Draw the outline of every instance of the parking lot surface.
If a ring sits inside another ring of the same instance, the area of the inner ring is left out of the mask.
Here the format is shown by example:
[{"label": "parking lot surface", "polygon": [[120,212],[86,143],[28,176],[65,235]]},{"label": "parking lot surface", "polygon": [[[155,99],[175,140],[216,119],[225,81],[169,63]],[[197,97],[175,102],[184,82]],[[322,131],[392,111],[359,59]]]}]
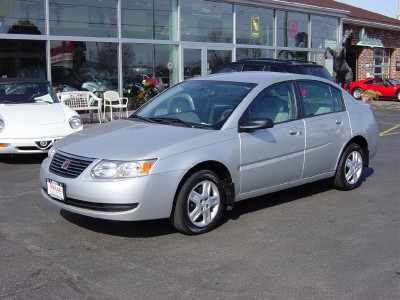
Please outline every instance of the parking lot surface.
[{"label": "parking lot surface", "polygon": [[379,152],[372,160],[361,187],[349,192],[335,191],[327,180],[237,203],[233,211],[226,213],[222,223],[216,230],[199,236],[190,237],[175,232],[167,220],[139,222],[112,222],[88,218],[63,211],[45,201],[41,196],[38,173],[43,156],[26,156],[0,157],[0,299],[276,299],[400,299],[399,179],[400,175],[400,102],[381,100],[372,104],[381,135]]}]

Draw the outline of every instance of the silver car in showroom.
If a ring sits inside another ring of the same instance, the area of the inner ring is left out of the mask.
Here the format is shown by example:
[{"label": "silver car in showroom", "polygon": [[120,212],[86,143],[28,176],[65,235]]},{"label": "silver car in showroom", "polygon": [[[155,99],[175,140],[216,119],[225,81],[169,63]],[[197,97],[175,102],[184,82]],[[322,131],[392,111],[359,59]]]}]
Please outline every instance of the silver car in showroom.
[{"label": "silver car in showroom", "polygon": [[285,73],[261,72],[218,74],[195,78],[175,85],[152,99],[129,117],[91,127],[62,139],[55,144],[41,166],[40,179],[43,197],[64,210],[91,217],[112,220],[129,221],[168,218],[179,232],[192,235],[209,231],[216,227],[224,211],[233,209],[235,202],[326,178],[332,178],[333,186],[341,190],[351,190],[359,186],[363,180],[363,171],[378,150],[378,128],[370,106],[359,102],[336,84],[318,77]]}]

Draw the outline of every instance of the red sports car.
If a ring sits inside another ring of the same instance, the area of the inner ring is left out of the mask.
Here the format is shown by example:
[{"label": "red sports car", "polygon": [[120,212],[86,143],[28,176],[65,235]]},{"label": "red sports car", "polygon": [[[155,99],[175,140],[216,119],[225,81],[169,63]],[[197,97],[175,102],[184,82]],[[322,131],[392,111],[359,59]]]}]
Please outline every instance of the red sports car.
[{"label": "red sports car", "polygon": [[377,81],[373,78],[368,78],[366,79],[350,83],[350,90],[352,95],[357,99],[361,99],[362,93],[366,90],[372,90],[380,92],[382,98],[394,98],[400,101],[400,81],[394,80],[395,79],[388,78],[383,81]]}]

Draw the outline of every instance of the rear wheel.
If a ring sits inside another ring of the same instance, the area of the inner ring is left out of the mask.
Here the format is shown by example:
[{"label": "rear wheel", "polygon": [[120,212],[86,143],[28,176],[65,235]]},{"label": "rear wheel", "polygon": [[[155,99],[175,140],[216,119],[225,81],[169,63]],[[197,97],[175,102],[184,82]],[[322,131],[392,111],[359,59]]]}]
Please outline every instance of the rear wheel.
[{"label": "rear wheel", "polygon": [[357,144],[352,144],[347,147],[343,153],[338,165],[334,179],[334,186],[341,190],[351,190],[356,188],[361,185],[361,179],[364,167],[364,154],[362,148]]},{"label": "rear wheel", "polygon": [[361,99],[363,91],[361,88],[356,88],[354,89],[353,89],[352,93],[353,97],[357,99],[357,100]]},{"label": "rear wheel", "polygon": [[396,96],[398,101],[400,101],[400,89],[399,91],[398,89],[397,94]]},{"label": "rear wheel", "polygon": [[222,182],[214,172],[207,170],[202,170],[191,175],[182,186],[177,196],[175,208],[171,217],[171,221],[174,227],[179,231],[185,234],[193,235],[203,233],[211,230],[215,228],[222,215],[226,201],[225,191],[224,191]]}]

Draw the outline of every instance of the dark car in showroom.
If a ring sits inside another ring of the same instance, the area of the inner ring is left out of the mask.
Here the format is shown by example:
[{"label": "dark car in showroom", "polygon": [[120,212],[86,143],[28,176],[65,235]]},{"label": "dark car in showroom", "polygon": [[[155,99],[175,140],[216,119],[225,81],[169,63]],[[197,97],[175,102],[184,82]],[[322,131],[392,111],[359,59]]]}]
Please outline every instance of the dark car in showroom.
[{"label": "dark car in showroom", "polygon": [[250,59],[244,59],[234,62],[224,64],[220,66],[212,72],[213,74],[218,73],[236,72],[249,71],[262,71],[279,72],[292,73],[316,76],[332,81],[334,81],[332,77],[328,71],[325,67],[314,62],[295,60],[274,59],[268,58],[252,58]]}]

